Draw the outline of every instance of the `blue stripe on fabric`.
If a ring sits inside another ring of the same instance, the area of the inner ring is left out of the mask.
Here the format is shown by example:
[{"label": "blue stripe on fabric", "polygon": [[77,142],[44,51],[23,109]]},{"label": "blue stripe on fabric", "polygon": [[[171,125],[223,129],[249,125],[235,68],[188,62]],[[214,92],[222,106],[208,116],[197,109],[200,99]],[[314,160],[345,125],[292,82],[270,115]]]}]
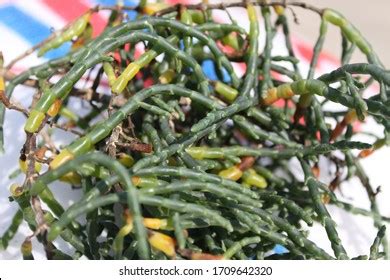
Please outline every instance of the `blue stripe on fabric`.
[{"label": "blue stripe on fabric", "polygon": [[[32,45],[34,45],[42,41],[50,35],[50,28],[40,22],[16,7],[10,5],[6,6],[0,7],[0,21],[8,27],[17,33]],[[70,47],[70,43],[69,43],[47,53],[45,57],[50,59],[58,57],[63,55],[69,51]]]},{"label": "blue stripe on fabric", "polygon": [[284,254],[290,252],[283,246],[278,244],[278,245],[275,246],[273,250],[275,253],[276,254]]},{"label": "blue stripe on fabric", "polygon": [[[202,65],[203,71],[208,78],[212,80],[218,80],[218,75],[217,77],[216,70],[214,64],[215,63],[211,60],[204,60],[202,63]],[[229,75],[226,70],[226,69],[223,68],[222,71],[223,78],[223,82],[228,83],[232,80],[231,79]]]},{"label": "blue stripe on fabric", "polygon": [[214,64],[212,60],[204,60],[202,63],[202,67],[203,71],[207,77],[208,78],[211,80],[218,80],[217,73],[216,75]]},{"label": "blue stripe on fabric", "polygon": [[[118,1],[116,0],[95,0],[94,2],[97,4],[103,5],[107,6],[116,5]],[[135,0],[125,0],[123,1],[125,6],[134,6],[138,5],[139,1]],[[129,20],[135,20],[137,16],[137,12],[135,11],[133,11],[129,10],[131,11],[126,11],[126,12],[128,16]]]},{"label": "blue stripe on fabric", "polygon": [[128,19],[131,21],[135,20],[137,17],[138,13],[136,11],[132,11],[130,10],[126,12],[128,16]]}]

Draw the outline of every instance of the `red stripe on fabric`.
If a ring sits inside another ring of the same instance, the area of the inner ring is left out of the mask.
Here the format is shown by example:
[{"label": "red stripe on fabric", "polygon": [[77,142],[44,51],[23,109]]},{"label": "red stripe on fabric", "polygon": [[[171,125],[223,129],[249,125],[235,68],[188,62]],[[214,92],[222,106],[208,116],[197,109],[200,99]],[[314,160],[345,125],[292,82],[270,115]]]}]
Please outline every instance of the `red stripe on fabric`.
[{"label": "red stripe on fabric", "polygon": [[353,132],[358,133],[362,131],[362,123],[358,121],[357,121],[352,124],[353,130]]},{"label": "red stripe on fabric", "polygon": [[246,64],[243,62],[232,62],[233,69],[234,69],[236,74],[239,76],[241,76],[245,74],[246,68]]},{"label": "red stripe on fabric", "polygon": [[166,0],[165,3],[173,5],[178,4],[194,4],[200,1],[188,0]]},{"label": "red stripe on fabric", "polygon": [[[86,4],[81,0],[66,1],[48,0],[42,0],[45,4],[66,21],[70,22],[77,18],[85,12],[91,7]],[[101,33],[105,26],[107,21],[99,14],[95,13],[91,19],[91,23],[93,27],[93,35],[94,37]]]},{"label": "red stripe on fabric", "polygon": [[148,79],[144,80],[144,88],[148,88],[152,86],[154,83],[153,84],[153,79],[151,78],[146,78]]},{"label": "red stripe on fabric", "polygon": [[138,44],[135,46],[134,59],[138,59],[145,51],[145,50],[143,46],[143,45]]},{"label": "red stripe on fabric", "polygon": [[286,103],[286,100],[282,99],[280,99],[278,100],[271,105],[274,106],[278,108],[284,108]]},{"label": "red stripe on fabric", "polygon": [[[294,51],[300,54],[300,56],[309,63],[310,63],[311,60],[313,56],[313,47],[309,44],[308,43],[298,39],[294,37],[292,37],[292,42]],[[337,59],[332,55],[323,51],[319,54],[318,64],[317,68],[320,68],[322,64],[326,64],[339,65],[340,63],[338,59]]]}]

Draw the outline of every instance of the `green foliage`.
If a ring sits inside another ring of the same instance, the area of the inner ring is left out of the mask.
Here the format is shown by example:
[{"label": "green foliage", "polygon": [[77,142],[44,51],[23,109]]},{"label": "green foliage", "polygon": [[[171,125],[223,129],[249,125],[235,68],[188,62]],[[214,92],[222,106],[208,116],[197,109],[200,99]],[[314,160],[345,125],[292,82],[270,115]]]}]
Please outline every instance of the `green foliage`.
[{"label": "green foliage", "polygon": [[[327,209],[326,204],[332,204],[353,214],[370,216],[379,231],[370,250],[370,259],[389,258],[384,223],[390,220],[379,213],[373,189],[359,161],[388,143],[390,124],[389,96],[390,76],[369,44],[355,27],[340,14],[330,9],[321,10],[301,3],[290,4],[319,14],[322,20],[308,75],[304,80],[290,41],[289,22],[282,3],[266,4],[262,2],[197,5],[161,8],[142,0],[142,7],[96,7],[40,45],[39,55],[83,34],[91,15],[105,9],[113,12],[107,27],[97,38],[85,42],[81,47],[75,43],[71,53],[26,70],[7,81],[5,89],[1,88],[0,137],[1,147],[5,106],[28,114],[25,128],[27,138],[20,157],[27,173],[23,186],[13,185],[10,199],[19,209],[1,239],[1,247],[4,251],[24,220],[33,232],[21,246],[23,258],[33,259],[32,237],[41,242],[49,259],[78,259],[81,255],[91,259],[239,258],[294,259],[350,259],[339,237],[337,226]],[[340,68],[315,79],[315,71],[329,25],[340,27],[343,49]],[[339,200],[335,191],[340,183],[354,177],[360,178],[371,202],[371,210],[364,210]],[[250,24],[248,33],[233,21],[229,24],[215,23],[209,13],[215,9],[225,10],[228,5],[246,8]],[[350,140],[360,132],[352,130],[352,124],[370,117],[383,127],[384,136],[373,138],[373,145]],[[21,84],[36,87],[43,92],[28,110],[23,111],[8,101],[15,88]],[[82,189],[83,195],[71,206],[65,207],[47,186],[62,180]],[[73,142],[59,150],[43,130],[47,122],[76,136]],[[333,250],[332,255],[307,238],[307,232],[314,223],[320,223],[326,231]],[[328,186],[318,180],[318,161],[321,156],[337,171],[330,175],[334,179]],[[271,56],[273,39],[279,28],[284,36],[288,56]],[[91,105],[86,115],[79,115],[66,105],[70,97],[86,100]],[[369,83],[362,75],[381,84],[379,93],[369,98],[363,96]],[[365,54],[368,63],[347,64],[355,47]],[[209,80],[201,66],[205,60],[211,60],[216,70],[216,80]],[[64,254],[55,245],[60,237],[74,248],[74,255]],[[240,79],[234,71],[233,62],[246,63],[246,73]],[[76,88],[76,83],[87,74],[93,85],[86,89]],[[137,9],[140,17],[128,22],[123,12],[128,9]],[[101,93],[99,86],[104,78],[108,78],[111,91],[109,95]],[[344,111],[335,113],[326,109],[329,101],[344,106]],[[290,159],[298,159],[303,171],[300,175],[293,172]],[[272,252],[277,244],[285,246],[289,253],[278,256]],[[135,45],[144,43],[146,50],[140,57],[135,57]],[[36,161],[49,166],[41,171],[34,168]],[[259,34],[259,20],[264,20],[265,34]],[[264,50],[259,49],[260,36],[266,39]],[[61,75],[56,83],[49,82],[54,75]],[[283,99],[285,106],[272,105]],[[92,69],[98,69],[97,74],[90,76]],[[49,210],[43,210],[41,203],[45,203]],[[362,150],[358,157],[355,150]]]}]

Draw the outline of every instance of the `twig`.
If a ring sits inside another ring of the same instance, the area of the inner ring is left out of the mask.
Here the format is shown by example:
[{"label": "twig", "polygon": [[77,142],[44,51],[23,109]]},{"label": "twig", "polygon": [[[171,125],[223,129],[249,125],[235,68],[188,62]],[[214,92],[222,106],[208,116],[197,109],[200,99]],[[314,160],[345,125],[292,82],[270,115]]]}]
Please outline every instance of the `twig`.
[{"label": "twig", "polygon": [[[264,7],[283,6],[283,7],[294,6],[299,7],[310,10],[317,13],[321,15],[323,10],[316,7],[312,5],[302,2],[290,2],[286,3],[286,1],[268,3],[264,1],[244,1],[242,2],[222,3],[210,4],[206,4],[202,3],[185,5],[186,9],[195,9],[199,10],[206,9],[218,9],[223,10],[227,8],[234,7],[241,7],[245,8],[249,3],[253,5]],[[155,16],[161,16],[173,12],[178,11],[183,4],[177,4],[172,6],[165,9],[159,11],[155,13]]]}]

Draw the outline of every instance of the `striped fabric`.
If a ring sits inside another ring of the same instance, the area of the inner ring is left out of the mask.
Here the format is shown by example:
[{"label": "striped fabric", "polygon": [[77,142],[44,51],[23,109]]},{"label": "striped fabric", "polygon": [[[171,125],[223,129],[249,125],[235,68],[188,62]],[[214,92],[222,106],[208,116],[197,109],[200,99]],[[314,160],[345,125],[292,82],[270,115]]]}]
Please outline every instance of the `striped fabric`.
[{"label": "striped fabric", "polygon": [[[58,29],[77,17],[89,8],[99,4],[102,5],[112,5],[116,4],[117,0],[70,0],[66,1],[60,0],[0,0],[0,49],[4,54],[6,62],[21,53],[29,47],[44,39],[51,33],[53,29]],[[293,40],[295,50],[304,63],[300,66],[306,69],[312,55],[312,47],[301,39],[294,37]],[[95,36],[103,30],[108,17],[108,13],[102,12],[93,16],[92,21]],[[318,72],[321,72],[337,66],[337,61],[330,56],[323,53],[320,59]],[[51,59],[63,55],[69,51],[70,45],[69,43],[61,47],[46,54],[42,59]],[[21,64],[25,67],[38,63],[41,60],[34,57],[19,63],[19,69]],[[200,1],[189,0],[185,1],[171,0],[166,0],[166,2],[171,4],[184,3],[196,3]],[[125,5],[136,5],[138,0],[124,0]],[[218,20],[225,21],[220,13],[215,13]],[[129,19],[135,18],[135,12],[129,11]],[[236,69],[243,74],[244,69]],[[241,13],[235,10],[232,15]],[[276,42],[274,45],[283,45]],[[243,68],[238,65],[237,68]]]},{"label": "striped fabric", "polygon": [[[0,50],[4,55],[6,64],[32,46],[49,36],[53,29],[58,29],[74,19],[91,7],[98,5],[115,5],[118,0],[0,0]],[[61,56],[67,53],[71,47],[69,43],[50,51],[41,58],[37,58],[34,54],[18,63],[13,69],[14,72],[19,72],[29,67],[40,63],[46,60]],[[307,70],[313,53],[311,45],[301,38],[293,36],[292,40],[294,49],[298,58],[301,60],[300,66],[303,71]],[[317,75],[337,68],[339,64],[337,60],[326,53],[321,53],[317,69]],[[109,14],[105,12],[101,12],[93,16],[92,21],[95,36],[103,30]],[[282,36],[276,36],[272,55],[282,54],[286,54],[286,50],[279,46],[285,45]],[[244,25],[248,24],[247,17],[242,9],[235,9],[230,13]],[[214,67],[212,61],[204,61],[203,67],[206,74],[212,79],[215,75]],[[222,22],[229,20],[224,12],[220,11],[214,13],[215,20]],[[238,75],[243,75],[245,72],[245,64],[235,64]],[[196,3],[200,1],[184,0],[186,1],[170,0],[166,0],[167,3],[173,4],[182,3]],[[0,253],[0,259],[3,258],[7,259],[14,258],[18,253]],[[12,166],[7,170],[0,170],[3,174],[3,178],[6,178],[13,168]],[[278,253],[285,253],[285,248],[281,246],[276,246],[274,251]],[[124,0],[125,5],[136,5],[138,1]],[[136,16],[135,12],[128,12],[130,20]],[[0,221],[0,228],[5,226],[9,221]],[[5,131],[6,135],[12,133],[14,128]],[[6,198],[7,194],[2,194],[0,197]],[[0,212],[9,211],[10,209],[3,209]],[[6,192],[5,187],[0,190]],[[20,249],[14,249],[15,252]],[[7,155],[11,159],[11,155]]]}]

